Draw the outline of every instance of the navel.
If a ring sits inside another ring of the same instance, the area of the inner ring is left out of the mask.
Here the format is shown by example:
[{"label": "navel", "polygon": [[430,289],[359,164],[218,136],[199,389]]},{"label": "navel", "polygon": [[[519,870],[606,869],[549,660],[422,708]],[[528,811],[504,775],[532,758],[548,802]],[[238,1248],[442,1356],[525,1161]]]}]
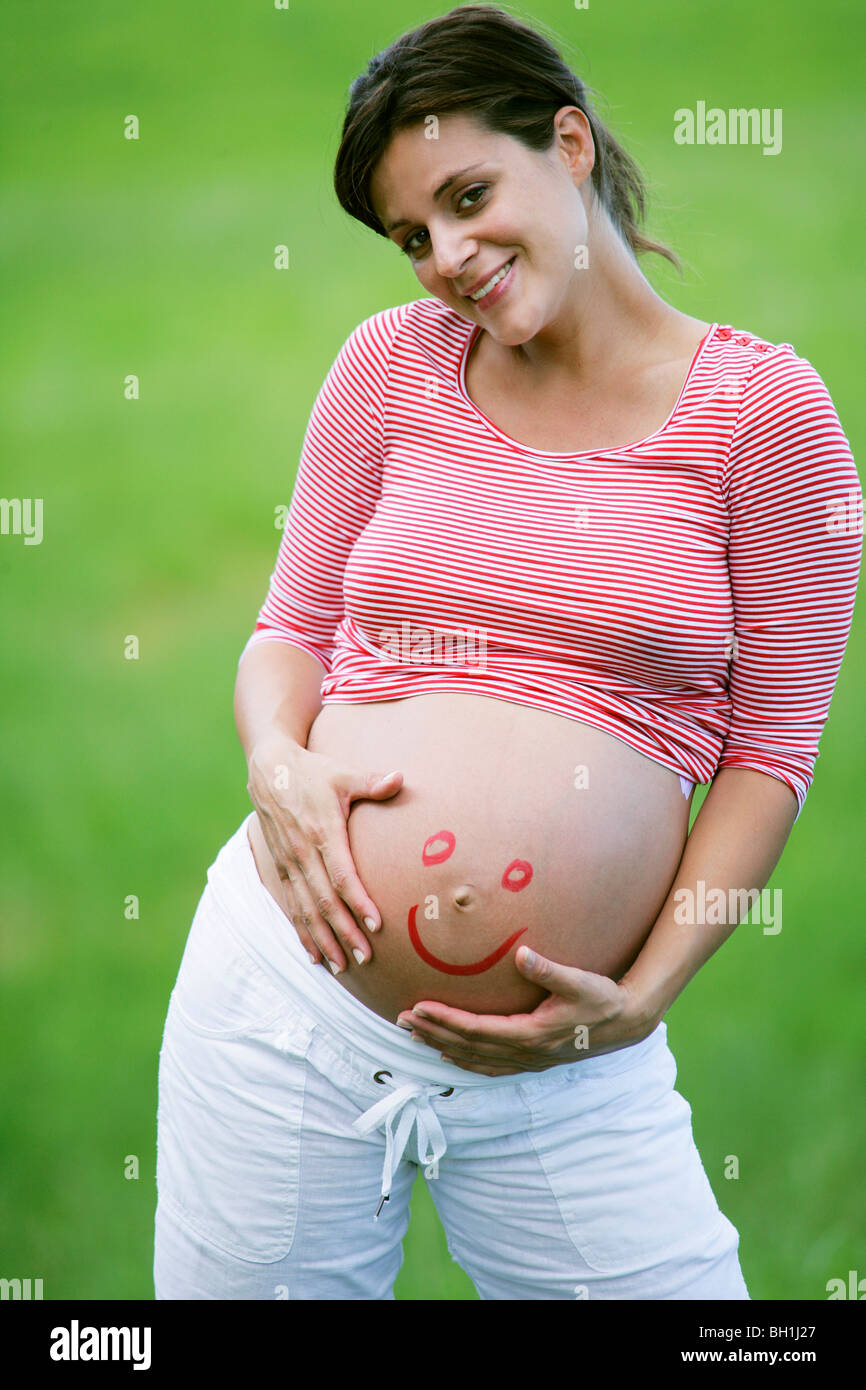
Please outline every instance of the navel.
[{"label": "navel", "polygon": [[469,910],[477,903],[477,895],[474,889],[468,885],[460,885],[453,890],[451,897],[454,906],[462,910]]}]

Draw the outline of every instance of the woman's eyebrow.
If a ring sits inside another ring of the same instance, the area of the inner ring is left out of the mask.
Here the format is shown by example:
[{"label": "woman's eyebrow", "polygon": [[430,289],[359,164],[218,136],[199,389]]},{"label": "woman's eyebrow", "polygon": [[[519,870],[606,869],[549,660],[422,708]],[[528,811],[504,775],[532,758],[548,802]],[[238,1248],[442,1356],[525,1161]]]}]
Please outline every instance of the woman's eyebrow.
[{"label": "woman's eyebrow", "polygon": [[[432,196],[434,202],[458,179],[464,175],[482,167],[481,163],[476,163],[450,175],[435,191]],[[400,226],[410,225],[410,219],[401,219],[390,223],[387,228],[388,235]]]}]

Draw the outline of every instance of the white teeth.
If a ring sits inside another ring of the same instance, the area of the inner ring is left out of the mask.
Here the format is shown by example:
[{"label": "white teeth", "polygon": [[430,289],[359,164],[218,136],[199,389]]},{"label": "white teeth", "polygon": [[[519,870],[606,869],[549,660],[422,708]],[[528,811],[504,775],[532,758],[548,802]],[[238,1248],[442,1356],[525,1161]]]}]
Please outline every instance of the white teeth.
[{"label": "white teeth", "polygon": [[479,289],[468,296],[474,301],[477,301],[483,297],[508,273],[515,258],[513,258],[484,285]]}]

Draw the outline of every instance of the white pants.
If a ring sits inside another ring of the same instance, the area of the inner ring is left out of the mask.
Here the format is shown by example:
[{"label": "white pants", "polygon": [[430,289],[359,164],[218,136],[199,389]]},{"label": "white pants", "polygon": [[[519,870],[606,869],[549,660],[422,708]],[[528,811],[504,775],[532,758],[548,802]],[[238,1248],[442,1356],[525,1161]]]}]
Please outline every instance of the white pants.
[{"label": "white pants", "polygon": [[159,1064],[157,1205],[154,1271],[156,1299],[393,1299],[416,1167],[422,1166],[454,1259],[465,1269],[482,1299],[749,1299],[737,1257],[738,1233],[717,1205],[693,1140],[690,1105],[675,1090],[676,1067],[663,1024],[637,1045],[541,1071],[489,1077],[462,1070],[358,1002],[322,965],[314,966],[257,873],[244,822],[218,853],[196,911],[168,1012]]}]

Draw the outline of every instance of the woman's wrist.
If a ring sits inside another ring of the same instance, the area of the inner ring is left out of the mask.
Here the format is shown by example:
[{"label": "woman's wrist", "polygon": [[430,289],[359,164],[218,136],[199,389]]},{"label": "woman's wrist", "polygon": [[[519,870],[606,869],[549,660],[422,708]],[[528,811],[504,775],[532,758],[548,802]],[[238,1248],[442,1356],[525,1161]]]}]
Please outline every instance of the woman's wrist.
[{"label": "woman's wrist", "polygon": [[680,991],[674,987],[671,981],[662,978],[648,979],[642,976],[634,975],[629,971],[618,982],[621,987],[627,991],[631,1003],[626,1011],[637,1038],[645,1036],[661,1021]]},{"label": "woman's wrist", "polygon": [[291,735],[280,729],[272,729],[261,734],[251,747],[247,759],[248,771],[250,782],[254,777],[264,779],[272,788],[287,782],[292,771],[307,750]]}]

